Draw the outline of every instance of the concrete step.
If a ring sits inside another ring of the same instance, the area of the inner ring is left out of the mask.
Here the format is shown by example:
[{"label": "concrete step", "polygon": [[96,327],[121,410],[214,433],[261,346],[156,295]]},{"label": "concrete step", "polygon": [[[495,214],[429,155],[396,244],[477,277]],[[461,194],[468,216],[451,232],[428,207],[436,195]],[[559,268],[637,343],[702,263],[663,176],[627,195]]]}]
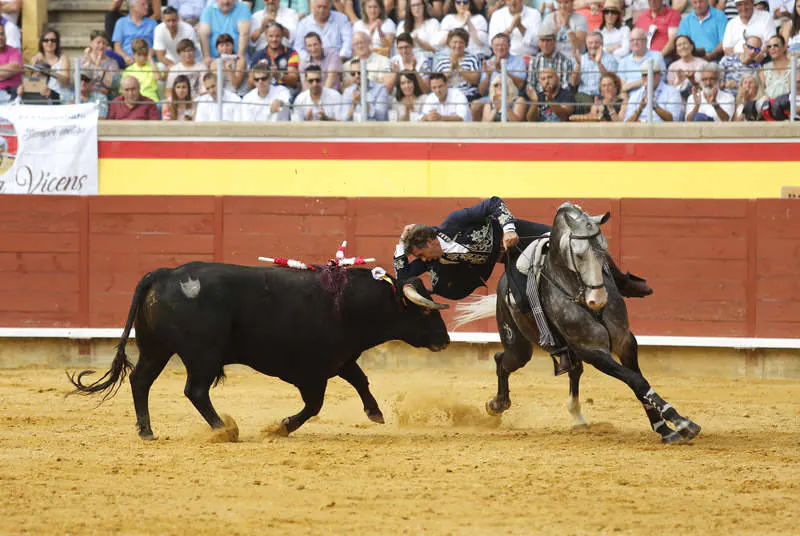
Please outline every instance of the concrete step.
[{"label": "concrete step", "polygon": [[104,12],[109,9],[111,2],[108,0],[49,0],[48,5],[48,11],[85,11]]},{"label": "concrete step", "polygon": [[62,48],[78,48],[82,49],[89,45],[90,35],[93,30],[102,30],[104,27],[102,22],[57,22],[49,24],[61,33],[61,40]]},{"label": "concrete step", "polygon": [[52,24],[63,22],[90,22],[98,24],[102,26],[104,24],[105,16],[105,12],[93,11],[48,11],[48,21]]}]

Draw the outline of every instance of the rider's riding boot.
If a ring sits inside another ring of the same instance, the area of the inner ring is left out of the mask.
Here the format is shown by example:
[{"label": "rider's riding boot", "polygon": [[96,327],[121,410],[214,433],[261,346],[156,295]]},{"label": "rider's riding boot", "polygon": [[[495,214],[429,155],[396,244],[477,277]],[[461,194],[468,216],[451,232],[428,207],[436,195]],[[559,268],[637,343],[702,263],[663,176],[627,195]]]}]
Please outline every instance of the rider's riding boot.
[{"label": "rider's riding boot", "polygon": [[551,353],[551,358],[553,361],[555,377],[568,372],[572,369],[572,363],[570,358],[568,349],[565,346]]},{"label": "rider's riding boot", "polygon": [[648,296],[653,293],[653,289],[648,286],[645,279],[639,277],[628,272],[624,273],[619,269],[610,255],[606,255],[606,260],[615,283],[621,295],[625,297],[633,297],[640,298]]}]

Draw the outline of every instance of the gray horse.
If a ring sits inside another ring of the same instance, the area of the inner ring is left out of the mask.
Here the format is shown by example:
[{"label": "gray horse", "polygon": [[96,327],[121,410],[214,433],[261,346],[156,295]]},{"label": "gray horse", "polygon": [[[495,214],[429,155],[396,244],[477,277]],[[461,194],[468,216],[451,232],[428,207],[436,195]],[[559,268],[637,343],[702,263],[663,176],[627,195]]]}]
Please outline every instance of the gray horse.
[{"label": "gray horse", "polygon": [[[591,217],[572,203],[564,203],[557,211],[550,236],[549,251],[541,274],[539,290],[542,308],[550,324],[563,338],[569,349],[573,364],[570,372],[570,397],[568,407],[575,425],[585,425],[579,401],[579,384],[583,369],[582,362],[589,363],[602,372],[627,383],[643,406],[654,431],[660,434],[664,444],[693,439],[701,430],[700,426],[682,416],[656,393],[641,373],[638,362],[638,348],[636,338],[630,330],[626,306],[612,279],[603,269],[603,260],[608,246],[600,228],[611,215]],[[498,415],[510,407],[509,375],[526,364],[531,358],[534,343],[539,340],[539,331],[527,315],[521,314],[509,290],[508,276],[504,273],[498,285],[497,295],[491,295],[460,307],[459,323],[487,317],[495,312],[503,349],[494,355],[499,392],[485,404],[490,415]],[[621,363],[617,363],[611,353],[617,355]]]}]

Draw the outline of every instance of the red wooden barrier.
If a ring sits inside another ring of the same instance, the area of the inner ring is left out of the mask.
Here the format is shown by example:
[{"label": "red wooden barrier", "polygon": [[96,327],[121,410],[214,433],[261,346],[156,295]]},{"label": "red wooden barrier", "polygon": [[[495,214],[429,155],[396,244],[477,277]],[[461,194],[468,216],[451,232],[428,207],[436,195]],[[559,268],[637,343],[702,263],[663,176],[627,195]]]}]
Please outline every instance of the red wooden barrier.
[{"label": "red wooden barrier", "polygon": [[[124,323],[135,284],[150,269],[197,260],[258,264],[257,256],[289,256],[312,262],[325,263],[343,239],[348,239],[350,254],[378,257],[378,264],[391,271],[393,249],[402,226],[411,222],[439,223],[450,210],[472,204],[476,199],[438,199],[102,196],[87,198],[39,196],[0,196],[0,326],[119,327]],[[610,210],[614,216],[604,228],[611,250],[624,268],[647,277],[657,291],[651,298],[627,302],[636,333],[659,335],[797,337],[800,331],[800,215],[796,200],[694,200],[590,199],[581,203],[592,214]],[[515,216],[548,222],[561,200],[515,199],[508,202]],[[471,331],[495,331],[489,319],[463,329]],[[489,285],[493,290],[500,273],[498,268]]]}]

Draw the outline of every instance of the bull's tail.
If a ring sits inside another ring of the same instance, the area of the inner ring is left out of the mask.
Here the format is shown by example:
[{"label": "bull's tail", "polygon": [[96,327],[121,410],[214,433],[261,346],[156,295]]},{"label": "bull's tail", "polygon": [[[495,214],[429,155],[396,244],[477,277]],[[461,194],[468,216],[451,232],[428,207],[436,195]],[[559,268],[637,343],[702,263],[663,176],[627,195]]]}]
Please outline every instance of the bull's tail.
[{"label": "bull's tail", "polygon": [[78,394],[89,395],[104,391],[101,403],[114,396],[121,386],[128,373],[133,369],[133,365],[129,360],[125,352],[126,345],[136,317],[147,293],[155,281],[171,270],[162,268],[149,273],[142,278],[135,289],[127,321],[110,368],[102,377],[90,384],[84,384],[81,379],[96,372],[92,370],[85,370],[77,374],[66,373],[75,390],[68,394]]},{"label": "bull's tail", "polygon": [[455,317],[455,327],[459,327],[470,322],[494,316],[496,311],[497,294],[488,294],[490,295],[476,297],[461,303],[457,306],[457,313]]}]

